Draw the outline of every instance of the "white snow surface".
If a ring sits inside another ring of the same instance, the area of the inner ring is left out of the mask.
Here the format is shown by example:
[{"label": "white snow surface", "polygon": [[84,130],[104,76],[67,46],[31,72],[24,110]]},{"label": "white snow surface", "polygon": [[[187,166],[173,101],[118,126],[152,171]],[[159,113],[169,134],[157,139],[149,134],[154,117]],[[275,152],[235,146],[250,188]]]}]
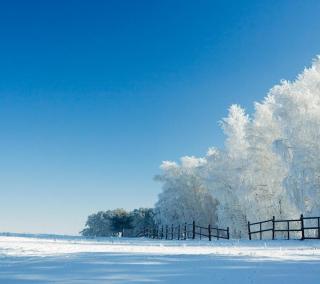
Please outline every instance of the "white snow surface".
[{"label": "white snow surface", "polygon": [[320,241],[250,241],[222,240],[209,242],[205,241],[174,241],[139,239],[118,239],[114,238],[100,239],[87,239],[76,237],[7,236],[3,235],[0,239],[0,283],[138,283],[151,282],[174,283],[320,283]]}]

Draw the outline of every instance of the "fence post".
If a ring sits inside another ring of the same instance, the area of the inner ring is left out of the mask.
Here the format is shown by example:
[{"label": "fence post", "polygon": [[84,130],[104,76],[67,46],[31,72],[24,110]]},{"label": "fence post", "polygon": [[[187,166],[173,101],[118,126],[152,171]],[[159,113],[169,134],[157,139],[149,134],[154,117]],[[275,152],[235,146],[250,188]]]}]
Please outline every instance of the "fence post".
[{"label": "fence post", "polygon": [[248,220],[248,230],[249,240],[251,240],[251,234],[250,227],[250,223]]},{"label": "fence post", "polygon": [[195,239],[195,221],[193,221],[192,226],[192,239]]},{"label": "fence post", "polygon": [[211,226],[209,223],[208,227],[208,231],[209,241],[211,241]]},{"label": "fence post", "polygon": [[260,232],[259,236],[260,234],[260,240],[262,240],[262,224],[261,221],[259,225]]},{"label": "fence post", "polygon": [[178,226],[178,240],[180,240],[181,231],[180,224]]},{"label": "fence post", "polygon": [[301,228],[302,236],[301,235],[301,240],[304,240],[305,239],[304,228],[304,221],[303,214],[300,215]]},{"label": "fence post", "polygon": [[287,234],[287,238],[289,241],[290,237],[290,228],[289,221],[287,221],[287,231],[288,229]]},{"label": "fence post", "polygon": [[186,241],[187,237],[187,223],[185,223],[184,228],[184,238]]},{"label": "fence post", "polygon": [[[229,239],[230,238],[229,227],[227,227],[227,239]],[[241,236],[241,233],[240,234]]]},{"label": "fence post", "polygon": [[219,240],[219,235],[220,231],[218,227],[217,227],[216,231],[217,229],[217,240]]},{"label": "fence post", "polygon": [[174,227],[172,223],[171,228],[171,240],[173,240],[174,236]]},{"label": "fence post", "polygon": [[320,217],[318,217],[318,239],[320,239]]},{"label": "fence post", "polygon": [[272,221],[272,240],[276,239],[275,238],[275,216],[273,216]]},{"label": "fence post", "polygon": [[168,237],[168,225],[166,225],[165,238],[167,241]]}]

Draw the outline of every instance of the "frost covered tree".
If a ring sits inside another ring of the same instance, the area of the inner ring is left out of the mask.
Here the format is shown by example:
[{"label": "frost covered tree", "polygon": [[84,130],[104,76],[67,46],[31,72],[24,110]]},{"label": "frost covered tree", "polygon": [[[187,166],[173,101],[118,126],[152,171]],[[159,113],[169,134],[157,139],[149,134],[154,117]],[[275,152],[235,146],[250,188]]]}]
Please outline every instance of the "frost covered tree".
[{"label": "frost covered tree", "polygon": [[320,147],[319,143],[320,135],[320,60],[319,57],[313,62],[312,68],[307,69],[293,82],[283,81],[280,85],[276,86],[269,92],[273,99],[274,117],[278,121],[281,128],[282,138],[280,145],[284,150],[286,163],[288,168],[288,174],[284,181],[286,190],[291,197],[292,203],[295,204],[299,211],[311,215],[319,216],[320,212],[320,163],[318,158],[320,153]]},{"label": "frost covered tree", "polygon": [[246,215],[249,220],[264,219],[268,216],[284,217],[288,213],[288,208],[281,210],[287,204],[287,200],[282,183],[287,174],[286,168],[281,158],[274,150],[274,141],[277,141],[281,136],[278,124],[276,123],[268,106],[268,98],[264,103],[260,104],[256,103],[254,116],[247,130],[247,139],[248,143],[246,168],[243,173],[243,187],[244,191],[242,203]]},{"label": "frost covered tree", "polygon": [[194,157],[183,157],[181,160],[181,165],[167,161],[162,164],[163,175],[156,177],[157,180],[161,181],[164,185],[163,192],[160,194],[158,202],[155,209],[156,215],[156,220],[161,223],[170,224],[183,223],[188,222],[189,224],[192,220],[196,220],[199,222],[216,224],[216,216],[215,212],[216,208],[216,201],[203,184],[199,172],[204,165],[206,159],[198,159]]},{"label": "frost covered tree", "polygon": [[255,110],[250,118],[238,104],[230,106],[228,117],[221,119],[221,126],[226,136],[225,149],[210,148],[204,158],[186,157],[182,158],[180,164],[173,162],[163,162],[161,168],[163,173],[156,178],[163,183],[163,190],[156,205],[157,218],[161,222],[169,223],[189,221],[194,218],[199,222],[208,222],[232,228],[233,236],[238,237],[246,230],[246,222],[269,218],[274,215],[279,218],[297,217],[299,213],[320,216],[320,163],[318,158],[320,154],[320,89],[320,60],[318,56],[314,61],[311,67],[306,69],[294,82],[282,81],[271,89],[263,101],[255,104]]}]

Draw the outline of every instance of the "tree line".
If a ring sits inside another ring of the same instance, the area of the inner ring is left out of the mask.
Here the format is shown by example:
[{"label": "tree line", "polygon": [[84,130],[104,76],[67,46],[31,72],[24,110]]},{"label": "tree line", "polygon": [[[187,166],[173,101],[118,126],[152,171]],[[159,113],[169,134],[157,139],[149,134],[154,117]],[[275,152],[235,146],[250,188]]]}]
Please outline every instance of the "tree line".
[{"label": "tree line", "polygon": [[143,208],[135,209],[131,211],[127,211],[124,209],[119,208],[112,210],[102,211],[89,215],[86,222],[85,227],[80,233],[84,236],[89,237],[106,237],[113,236],[134,237],[142,231],[146,227],[154,227],[154,210],[151,208]]}]

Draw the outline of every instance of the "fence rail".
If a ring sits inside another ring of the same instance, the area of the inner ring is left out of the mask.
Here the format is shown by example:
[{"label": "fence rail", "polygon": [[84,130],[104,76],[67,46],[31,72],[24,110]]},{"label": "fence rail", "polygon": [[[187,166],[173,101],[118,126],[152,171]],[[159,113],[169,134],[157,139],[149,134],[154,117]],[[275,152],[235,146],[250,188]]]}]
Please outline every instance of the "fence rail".
[{"label": "fence rail", "polygon": [[230,239],[229,226],[225,229],[216,227],[212,227],[210,223],[207,227],[196,225],[195,220],[190,224],[186,223],[182,225],[181,224],[177,225],[172,224],[170,225],[162,225],[157,227],[151,228],[143,228],[145,229],[136,236],[139,237],[143,236],[155,239],[178,240],[197,239],[203,240],[201,239],[206,238],[210,241],[214,238],[219,239]]},{"label": "fence rail", "polygon": [[[293,219],[285,220],[281,219],[277,221],[273,215],[273,218],[268,220],[252,223],[248,222],[248,231],[249,241],[254,236],[258,235],[258,237],[261,241],[264,237],[266,232],[271,232],[272,240],[276,239],[280,232],[281,234],[281,239],[302,239],[300,240],[309,239],[320,239],[320,217],[304,217],[302,213],[299,219]],[[311,223],[309,222],[316,221],[316,225],[310,225],[306,226],[306,223]],[[266,229],[265,226],[269,226]]]},{"label": "fence rail", "polygon": [[[309,239],[320,239],[320,217],[304,217],[302,213],[299,219],[275,219],[274,215],[272,219],[256,222],[248,222],[247,225],[249,240],[256,239],[273,239],[271,240],[280,239],[298,239],[302,240]],[[225,228],[212,227],[209,223],[207,227],[196,224],[194,220],[191,224],[185,223],[176,225],[172,224],[149,228],[143,228],[145,229],[136,236],[141,237],[142,236],[155,239],[176,240],[199,239],[207,239],[210,241],[215,238],[218,240],[221,239],[230,239],[229,227]]]}]

